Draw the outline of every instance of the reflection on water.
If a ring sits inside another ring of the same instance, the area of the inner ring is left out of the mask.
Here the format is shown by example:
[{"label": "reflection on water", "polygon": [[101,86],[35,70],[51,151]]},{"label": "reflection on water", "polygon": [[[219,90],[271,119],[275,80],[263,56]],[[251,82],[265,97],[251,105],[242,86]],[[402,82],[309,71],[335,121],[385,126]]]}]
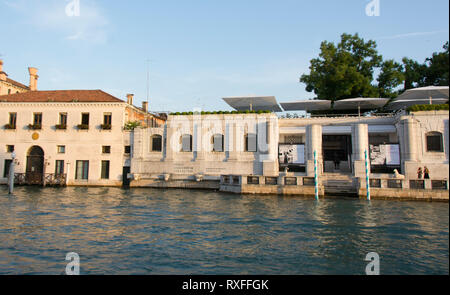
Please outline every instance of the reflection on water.
[{"label": "reflection on water", "polygon": [[319,202],[306,198],[266,196],[243,196],[206,191],[100,188],[80,188],[46,189],[26,187],[16,188],[15,196],[8,196],[6,187],[0,187],[0,274],[63,274],[66,265],[65,256],[69,251],[80,254],[82,274],[364,274],[366,263],[364,259],[367,252],[377,252],[381,256],[381,274],[449,274],[449,203],[374,201],[350,199],[326,199]]}]

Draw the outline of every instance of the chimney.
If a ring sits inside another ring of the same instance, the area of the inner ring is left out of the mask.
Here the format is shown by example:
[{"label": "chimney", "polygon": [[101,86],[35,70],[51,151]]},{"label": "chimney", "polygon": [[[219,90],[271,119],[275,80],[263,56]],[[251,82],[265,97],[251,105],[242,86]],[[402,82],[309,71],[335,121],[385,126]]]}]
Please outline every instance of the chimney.
[{"label": "chimney", "polygon": [[4,61],[0,60],[0,81],[6,81],[7,75],[4,71],[3,73],[3,62]]},{"label": "chimney", "polygon": [[133,105],[133,100],[134,94],[127,94],[127,102],[129,105]]},{"label": "chimney", "polygon": [[142,102],[142,109],[144,112],[148,112],[148,102]]},{"label": "chimney", "polygon": [[29,67],[28,69],[30,76],[30,82],[29,87],[31,91],[36,91],[37,89],[37,83],[39,76],[37,74],[38,70],[37,68]]}]

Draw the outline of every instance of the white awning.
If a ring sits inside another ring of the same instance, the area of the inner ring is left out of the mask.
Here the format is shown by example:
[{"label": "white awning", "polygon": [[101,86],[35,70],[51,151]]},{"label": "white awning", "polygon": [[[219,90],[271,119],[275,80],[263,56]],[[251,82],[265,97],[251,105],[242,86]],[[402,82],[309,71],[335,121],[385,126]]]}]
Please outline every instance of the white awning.
[{"label": "white awning", "polygon": [[278,104],[274,96],[246,96],[248,97],[242,96],[244,97],[226,97],[222,99],[233,108],[238,111],[245,111],[249,110],[256,111],[265,111],[282,112],[282,110]]}]

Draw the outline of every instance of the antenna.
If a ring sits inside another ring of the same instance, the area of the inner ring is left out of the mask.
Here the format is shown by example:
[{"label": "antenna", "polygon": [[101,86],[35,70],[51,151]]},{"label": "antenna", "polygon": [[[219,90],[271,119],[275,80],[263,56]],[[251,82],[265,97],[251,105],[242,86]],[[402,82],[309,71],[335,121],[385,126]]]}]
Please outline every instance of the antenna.
[{"label": "antenna", "polygon": [[150,60],[148,59],[146,60],[147,68],[147,100],[146,100],[148,105],[149,102],[149,82],[150,84],[149,77],[149,72]]}]

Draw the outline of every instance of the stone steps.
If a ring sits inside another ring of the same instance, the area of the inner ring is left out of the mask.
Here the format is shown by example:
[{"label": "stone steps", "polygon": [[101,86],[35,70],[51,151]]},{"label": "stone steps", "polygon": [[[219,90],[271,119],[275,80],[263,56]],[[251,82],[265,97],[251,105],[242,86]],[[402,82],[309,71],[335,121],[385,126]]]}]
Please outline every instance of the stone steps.
[{"label": "stone steps", "polygon": [[325,194],[332,195],[347,195],[351,194],[352,195],[357,193],[356,189],[353,185],[353,180],[352,175],[344,174],[332,173],[328,173],[323,176],[322,181],[325,190]]}]

